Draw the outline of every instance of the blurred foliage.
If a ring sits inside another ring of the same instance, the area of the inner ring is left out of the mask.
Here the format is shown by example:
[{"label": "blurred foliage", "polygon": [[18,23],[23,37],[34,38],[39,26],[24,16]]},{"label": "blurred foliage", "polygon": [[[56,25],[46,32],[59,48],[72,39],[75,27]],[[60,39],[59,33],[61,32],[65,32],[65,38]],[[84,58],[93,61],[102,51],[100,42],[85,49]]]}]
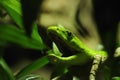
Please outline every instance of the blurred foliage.
[{"label": "blurred foliage", "polygon": [[120,77],[113,77],[112,80],[120,80]]},{"label": "blurred foliage", "polygon": [[[8,14],[12,19],[15,23],[17,25],[7,24],[1,23],[0,26],[0,47],[4,47],[0,49],[4,49],[6,46],[10,46],[9,47],[13,44],[15,44],[24,48],[33,49],[42,51],[42,50],[46,49],[46,47],[42,41],[41,37],[39,36],[36,23],[33,22],[33,25],[30,25],[34,28],[32,28],[31,37],[29,37],[27,36],[24,28],[22,22],[22,17],[21,4],[19,0],[0,0],[0,5],[1,5],[0,7],[1,8],[6,11],[7,11]],[[37,60],[28,66],[20,72],[17,76],[18,77],[19,75],[19,78],[22,78],[21,77],[26,75],[32,72],[33,71],[34,71],[47,64],[48,62],[47,58],[43,57],[44,58],[41,58]],[[0,53],[0,80],[15,80],[15,75],[14,77],[12,72],[6,64],[6,63],[3,58],[2,55],[4,53]],[[2,11],[0,8],[0,15],[1,17],[2,15]],[[27,79],[19,79],[21,80],[25,80]],[[30,80],[33,78],[29,79]],[[17,79],[19,80],[18,78]]]}]

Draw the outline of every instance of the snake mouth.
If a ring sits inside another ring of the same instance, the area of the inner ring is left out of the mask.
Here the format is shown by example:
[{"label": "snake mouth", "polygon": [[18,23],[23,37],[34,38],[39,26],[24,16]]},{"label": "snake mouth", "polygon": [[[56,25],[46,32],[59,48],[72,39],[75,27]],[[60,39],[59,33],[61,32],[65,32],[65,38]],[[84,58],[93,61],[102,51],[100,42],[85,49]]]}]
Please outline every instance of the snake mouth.
[{"label": "snake mouth", "polygon": [[48,32],[48,35],[50,38],[51,39],[54,41],[59,40],[56,38],[60,37],[56,35],[58,34],[55,34],[55,33],[51,31],[52,32]]}]

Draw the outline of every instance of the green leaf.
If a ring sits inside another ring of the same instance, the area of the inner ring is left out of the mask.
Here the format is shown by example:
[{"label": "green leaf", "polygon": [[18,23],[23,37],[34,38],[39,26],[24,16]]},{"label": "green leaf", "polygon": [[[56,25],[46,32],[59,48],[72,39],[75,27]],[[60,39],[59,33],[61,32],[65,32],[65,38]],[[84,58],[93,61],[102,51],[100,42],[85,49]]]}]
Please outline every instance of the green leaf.
[{"label": "green leaf", "polygon": [[6,10],[11,17],[22,30],[23,28],[22,21],[22,17],[21,6],[20,2],[17,0],[0,0],[0,5],[2,5]]},{"label": "green leaf", "polygon": [[41,79],[40,75],[30,74],[31,75],[26,75],[22,77],[19,79],[16,80],[41,80]]},{"label": "green leaf", "polygon": [[0,55],[0,80],[15,80],[15,79],[12,72],[9,68],[8,66],[2,57]]},{"label": "green leaf", "polygon": [[112,80],[120,80],[120,77],[113,77]]},{"label": "green leaf", "polygon": [[40,42],[40,43],[44,43],[43,42],[38,32],[38,28],[36,24],[34,22],[32,32],[31,36],[33,40],[34,39]]},{"label": "green leaf", "polygon": [[19,72],[16,76],[17,79],[21,77],[31,73],[39,69],[47,64],[48,64],[49,61],[48,60],[46,56],[44,57],[43,57],[35,61],[24,68]]},{"label": "green leaf", "polygon": [[56,44],[53,42],[53,53],[58,56],[62,56],[62,54],[59,50]]},{"label": "green leaf", "polygon": [[[41,50],[45,49],[45,45],[42,43],[41,42],[43,41],[40,41],[27,37],[23,31],[21,30],[20,30],[14,26],[10,25],[0,25],[0,40],[1,40],[12,43],[19,45],[25,48],[29,48],[34,49]],[[1,45],[3,43],[1,42],[0,42]]]}]

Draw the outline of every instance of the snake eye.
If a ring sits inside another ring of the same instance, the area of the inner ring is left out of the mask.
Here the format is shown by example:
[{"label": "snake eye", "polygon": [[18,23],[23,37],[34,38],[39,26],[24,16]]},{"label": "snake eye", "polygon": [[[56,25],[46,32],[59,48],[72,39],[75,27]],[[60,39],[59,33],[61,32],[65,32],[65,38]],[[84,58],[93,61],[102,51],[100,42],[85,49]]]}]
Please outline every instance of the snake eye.
[{"label": "snake eye", "polygon": [[67,32],[67,34],[69,37],[73,35],[72,34],[71,32]]},{"label": "snake eye", "polygon": [[70,40],[73,38],[72,33],[68,31],[67,33],[67,37],[69,41]]}]

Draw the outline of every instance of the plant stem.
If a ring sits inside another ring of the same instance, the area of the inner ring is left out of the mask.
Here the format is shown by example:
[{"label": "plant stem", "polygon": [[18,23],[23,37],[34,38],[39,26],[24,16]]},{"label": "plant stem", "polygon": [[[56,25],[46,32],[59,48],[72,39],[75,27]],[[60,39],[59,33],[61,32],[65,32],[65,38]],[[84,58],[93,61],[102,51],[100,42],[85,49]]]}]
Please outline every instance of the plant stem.
[{"label": "plant stem", "polygon": [[90,73],[89,80],[95,80],[96,73],[102,60],[102,59],[101,55],[95,55],[94,58],[92,67]]}]

